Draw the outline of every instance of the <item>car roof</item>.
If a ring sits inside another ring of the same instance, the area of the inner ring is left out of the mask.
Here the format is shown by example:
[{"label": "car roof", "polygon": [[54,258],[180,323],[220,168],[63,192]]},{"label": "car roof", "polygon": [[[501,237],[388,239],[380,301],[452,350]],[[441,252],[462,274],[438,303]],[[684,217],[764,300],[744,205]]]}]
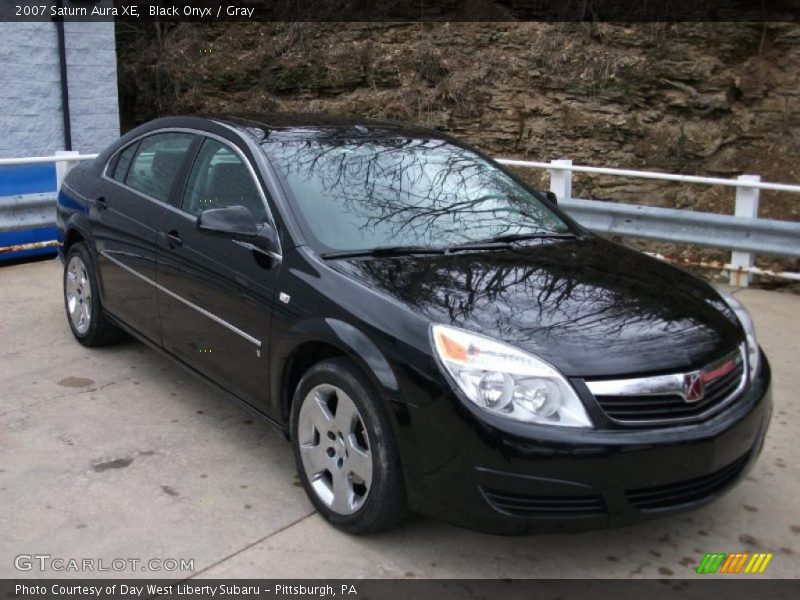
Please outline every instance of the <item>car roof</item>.
[{"label": "car roof", "polygon": [[399,121],[380,119],[350,115],[333,115],[321,113],[269,113],[271,114],[215,115],[205,115],[204,117],[230,126],[261,138],[260,141],[272,140],[277,141],[308,139],[354,138],[421,137],[428,139],[444,139],[451,140],[446,134],[421,126]]},{"label": "car roof", "polygon": [[422,126],[399,121],[351,115],[334,115],[323,113],[276,112],[260,114],[191,114],[162,116],[142,124],[129,131],[113,144],[109,146],[98,155],[97,164],[105,164],[113,154],[133,140],[161,129],[178,128],[191,128],[220,133],[220,128],[232,129],[240,135],[251,138],[257,144],[285,141],[374,139],[403,138],[444,141],[459,146],[465,146],[462,142],[442,132]]}]

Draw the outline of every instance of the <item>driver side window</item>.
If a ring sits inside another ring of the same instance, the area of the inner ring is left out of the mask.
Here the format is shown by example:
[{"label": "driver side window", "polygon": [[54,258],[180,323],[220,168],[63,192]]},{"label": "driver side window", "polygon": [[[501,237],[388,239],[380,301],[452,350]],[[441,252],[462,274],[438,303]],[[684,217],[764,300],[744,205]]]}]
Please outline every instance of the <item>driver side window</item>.
[{"label": "driver side window", "polygon": [[182,210],[195,216],[208,209],[235,206],[243,206],[250,210],[257,222],[267,222],[266,210],[256,184],[249,170],[240,157],[227,146],[208,137],[203,143],[198,154],[189,177],[182,204]]}]

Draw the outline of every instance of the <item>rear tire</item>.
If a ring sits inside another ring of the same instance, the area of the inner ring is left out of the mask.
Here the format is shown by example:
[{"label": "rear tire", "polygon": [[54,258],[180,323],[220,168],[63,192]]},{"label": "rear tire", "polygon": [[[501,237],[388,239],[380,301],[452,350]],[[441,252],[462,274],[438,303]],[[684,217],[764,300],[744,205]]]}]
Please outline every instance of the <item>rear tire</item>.
[{"label": "rear tire", "polygon": [[389,529],[397,525],[406,514],[406,498],[400,461],[392,427],[378,395],[361,371],[345,358],[334,358],[322,361],[313,366],[304,374],[295,391],[291,415],[291,438],[298,472],[307,495],[321,516],[337,528],[352,534],[368,534]]},{"label": "rear tire", "polygon": [[98,291],[96,273],[91,255],[85,243],[80,242],[74,244],[68,251],[64,263],[63,285],[65,309],[70,328],[76,340],[88,348],[112,344],[121,338],[123,333],[118,327],[109,321],[103,312]]}]

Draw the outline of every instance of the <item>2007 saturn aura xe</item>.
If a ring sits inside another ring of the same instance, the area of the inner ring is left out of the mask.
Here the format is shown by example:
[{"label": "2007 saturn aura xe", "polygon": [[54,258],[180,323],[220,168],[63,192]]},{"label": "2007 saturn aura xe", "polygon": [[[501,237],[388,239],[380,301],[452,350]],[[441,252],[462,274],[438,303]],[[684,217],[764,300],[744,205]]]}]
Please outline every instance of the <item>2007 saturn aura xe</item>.
[{"label": "2007 saturn aura xe", "polygon": [[770,368],[757,343],[750,315],[735,298],[672,266],[591,234],[559,209],[552,194],[536,191],[478,151],[434,130],[372,119],[280,114],[262,117],[167,117],[133,129],[95,159],[71,169],[59,193],[58,210],[66,314],[74,337],[88,347],[111,343],[122,330],[139,338],[280,427],[291,441],[304,488],[319,513],[333,525],[356,534],[390,528],[410,509],[471,528],[501,533],[592,528],[627,523],[701,506],[728,490],[758,458],[771,415]]}]

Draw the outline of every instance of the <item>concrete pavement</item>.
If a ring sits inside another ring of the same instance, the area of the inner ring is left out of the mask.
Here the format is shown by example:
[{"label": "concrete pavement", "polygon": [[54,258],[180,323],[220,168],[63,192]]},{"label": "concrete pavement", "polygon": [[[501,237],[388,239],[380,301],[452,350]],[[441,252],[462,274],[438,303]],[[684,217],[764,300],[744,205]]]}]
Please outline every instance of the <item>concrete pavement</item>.
[{"label": "concrete pavement", "polygon": [[800,415],[800,370],[796,361],[800,347],[800,296],[745,289],[736,294],[750,308],[773,367],[775,412],[763,454],[749,477],[721,500],[697,512],[626,528],[585,533],[508,538],[475,533],[416,516],[395,531],[368,538],[351,537],[329,527],[314,512],[297,479],[290,447],[273,428],[258,420],[140,343],[129,341],[112,348],[89,350],[73,341],[62,307],[60,262],[48,261],[0,268],[0,295],[4,309],[0,330],[0,577],[86,576],[80,572],[41,571],[34,559],[31,571],[18,571],[14,564],[17,555],[47,554],[53,558],[102,559],[107,567],[113,559],[193,559],[193,570],[146,572],[138,565],[102,576],[139,577],[492,577],[690,577],[705,552],[759,551],[776,553],[767,571],[771,577],[800,577],[800,466],[796,463]]}]

